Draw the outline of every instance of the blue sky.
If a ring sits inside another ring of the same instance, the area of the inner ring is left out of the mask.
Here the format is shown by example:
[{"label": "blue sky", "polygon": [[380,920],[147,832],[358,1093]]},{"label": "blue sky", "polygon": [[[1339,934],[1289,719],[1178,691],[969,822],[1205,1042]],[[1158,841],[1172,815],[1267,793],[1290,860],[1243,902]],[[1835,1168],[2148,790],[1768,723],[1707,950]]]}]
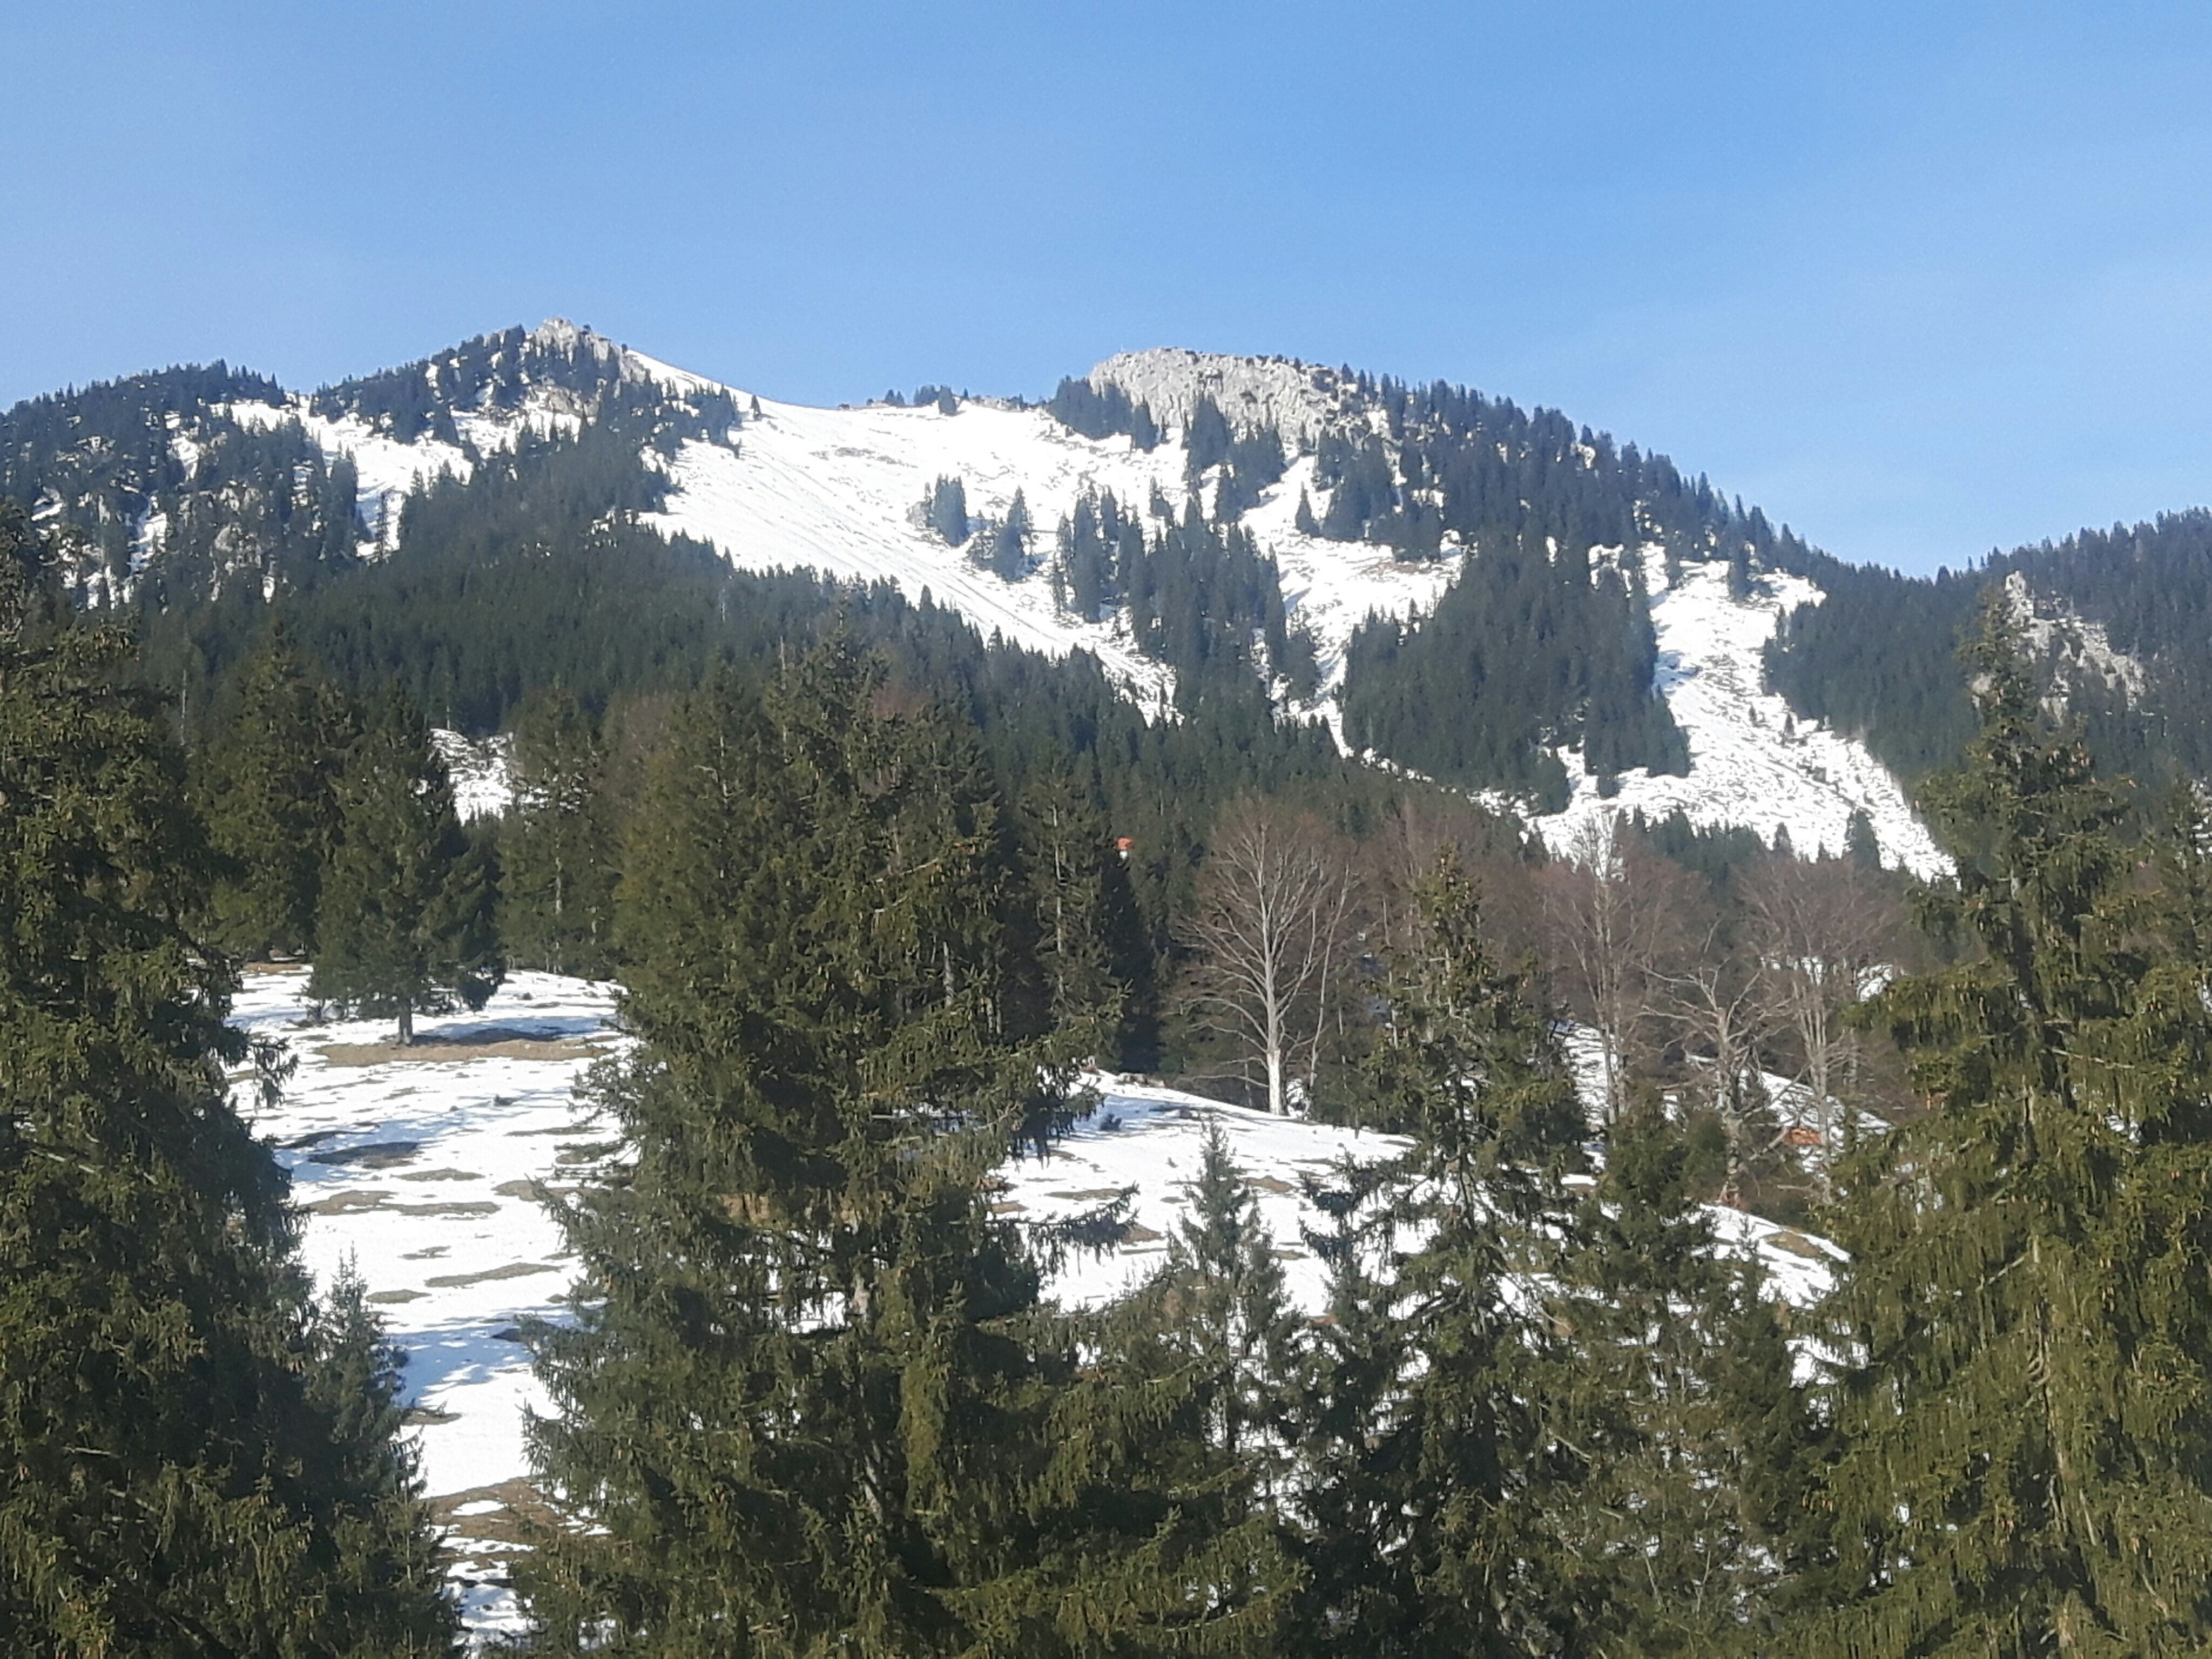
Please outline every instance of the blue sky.
[{"label": "blue sky", "polygon": [[1157,343],[1286,355],[1480,386],[1662,450],[1841,555],[1924,569],[2014,543],[2212,499],[2212,9],[2197,5],[1408,3],[805,4],[337,3],[135,5],[23,0],[0,9],[0,401],[150,366],[224,356],[302,387],[412,358],[485,329],[563,313],[684,366],[781,397],[835,403],[928,380],[1036,395],[1113,350]]}]

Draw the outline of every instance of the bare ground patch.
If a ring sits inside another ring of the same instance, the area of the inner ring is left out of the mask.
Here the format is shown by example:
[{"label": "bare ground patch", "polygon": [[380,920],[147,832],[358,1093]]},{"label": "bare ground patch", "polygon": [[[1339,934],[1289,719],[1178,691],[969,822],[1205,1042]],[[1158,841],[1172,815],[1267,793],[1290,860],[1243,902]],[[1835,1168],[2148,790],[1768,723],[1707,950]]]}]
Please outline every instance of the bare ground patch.
[{"label": "bare ground patch", "polygon": [[591,1058],[602,1052],[600,1046],[581,1036],[545,1037],[520,1033],[510,1028],[493,1027],[454,1038],[418,1042],[403,1046],[396,1042],[366,1043],[332,1043],[314,1051],[329,1065],[341,1066],[372,1066],[395,1062],[434,1063],[497,1058],[551,1061],[569,1061]]},{"label": "bare ground patch", "polygon": [[428,1277],[424,1281],[427,1285],[436,1287],[463,1287],[486,1282],[514,1279],[560,1271],[556,1266],[542,1263],[517,1262],[471,1273]]}]

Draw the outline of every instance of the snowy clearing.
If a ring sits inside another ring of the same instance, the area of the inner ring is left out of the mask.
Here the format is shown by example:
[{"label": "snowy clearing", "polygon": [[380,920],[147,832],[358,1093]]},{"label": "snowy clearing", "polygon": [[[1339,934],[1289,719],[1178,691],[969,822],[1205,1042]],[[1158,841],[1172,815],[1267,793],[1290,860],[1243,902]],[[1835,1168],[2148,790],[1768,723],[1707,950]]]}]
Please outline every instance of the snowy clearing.
[{"label": "snowy clearing", "polygon": [[[530,1504],[522,1412],[544,1404],[515,1326],[524,1317],[562,1318],[575,1268],[539,1194],[562,1192],[616,1149],[572,1091],[593,1060],[621,1052],[613,985],[534,973],[515,973],[483,1011],[424,1021],[413,1049],[393,1048],[389,1022],[312,1020],[303,968],[250,974],[234,1018],[243,1029],[285,1042],[299,1064],[281,1102],[254,1121],[292,1176],[307,1265],[323,1284],[350,1259],[407,1359],[405,1380],[427,1489],[455,1547],[453,1574],[472,1630],[514,1629],[519,1618],[501,1562],[514,1550],[516,1512]],[[1099,1306],[1156,1270],[1188,1209],[1208,1122],[1220,1124],[1278,1246],[1291,1295],[1310,1313],[1326,1303],[1322,1265],[1305,1249],[1302,1229],[1324,1225],[1305,1188],[1348,1155],[1364,1161],[1395,1156],[1401,1140],[1220,1105],[1172,1088],[1097,1074],[1097,1106],[1044,1157],[1016,1159],[1001,1170],[1000,1212],[1030,1224],[1066,1218],[1130,1192],[1129,1228],[1116,1249],[1069,1255],[1048,1287],[1070,1305]],[[1802,1306],[1825,1290],[1837,1252],[1824,1242],[1734,1211],[1711,1210],[1722,1240],[1759,1255],[1777,1295]]]},{"label": "snowy clearing", "polygon": [[1565,811],[1531,820],[1554,853],[1567,850],[1585,825],[1607,814],[1642,811],[1653,820],[1680,808],[1699,827],[1742,826],[1771,839],[1783,827],[1799,856],[1841,853],[1852,811],[1867,811],[1886,860],[1926,878],[1951,869],[1894,778],[1863,744],[1792,714],[1784,697],[1764,690],[1762,649],[1790,609],[1824,597],[1813,583],[1785,574],[1763,576],[1746,600],[1730,599],[1726,563],[1686,565],[1674,587],[1667,587],[1663,556],[1656,546],[1646,549],[1646,576],[1658,649],[1657,684],[1688,739],[1692,765],[1687,776],[1622,773],[1617,793],[1607,799],[1574,752],[1562,753],[1573,782],[1574,796]]}]

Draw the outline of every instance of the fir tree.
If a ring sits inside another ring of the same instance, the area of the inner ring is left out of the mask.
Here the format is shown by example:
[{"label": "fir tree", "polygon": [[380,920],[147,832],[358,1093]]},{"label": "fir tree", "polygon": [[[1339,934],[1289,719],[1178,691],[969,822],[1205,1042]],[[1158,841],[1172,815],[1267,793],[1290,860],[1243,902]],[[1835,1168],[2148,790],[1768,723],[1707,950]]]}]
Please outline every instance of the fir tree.
[{"label": "fir tree", "polygon": [[597,724],[564,689],[556,687],[525,714],[514,738],[515,802],[504,836],[501,888],[501,936],[510,957],[555,972],[605,976],[612,968],[612,915],[617,861],[614,805],[608,794],[605,749]]},{"label": "fir tree", "polygon": [[[1970,949],[1958,964],[1893,984],[1875,1004],[1933,1109],[1881,1139],[1855,1173],[1835,1231],[1852,1259],[1828,1310],[1830,1349],[1841,1358],[1832,1406],[1845,1448],[1821,1495],[1834,1523],[1834,1610],[1807,1616],[1797,1650],[1873,1656],[1971,1650],[1995,1655],[2196,1653],[2212,1634],[2212,1395],[2205,1220],[2212,1202],[2212,1045],[2203,956],[2154,958],[2112,829],[2121,810],[2076,740],[2040,729],[2037,695],[1993,607],[1973,652],[1983,726],[1961,768],[1924,795],[1959,865],[1957,888],[1929,894],[1929,919]],[[2186,909],[2172,878],[2196,854],[2171,857],[2161,921]]]},{"label": "fir tree", "polygon": [[1853,808],[1847,822],[1844,852],[1856,869],[1867,872],[1878,872],[1881,867],[1880,842],[1869,816],[1863,808]]},{"label": "fir tree", "polygon": [[1420,1464],[1419,1417],[1408,1407],[1409,1382],[1419,1370],[1413,1327],[1401,1297],[1393,1193],[1404,1176],[1395,1162],[1341,1164],[1330,1181],[1309,1180],[1308,1196],[1332,1224],[1305,1232],[1305,1244],[1328,1264],[1329,1297],[1285,1396],[1295,1470],[1293,1553],[1299,1572],[1292,1595],[1286,1651],[1310,1659],[1352,1659],[1425,1653],[1420,1560],[1410,1547],[1407,1503]]},{"label": "fir tree", "polygon": [[447,773],[418,713],[397,696],[387,698],[351,751],[339,784],[338,844],[325,878],[310,996],[351,1012],[397,1018],[399,1042],[411,1042],[415,1013],[481,1007],[504,975],[494,923],[495,891],[486,860],[461,831]]},{"label": "fir tree", "polygon": [[617,924],[629,963],[623,1015],[642,1044],[634,1062],[602,1078],[598,1097],[635,1151],[635,1164],[563,1216],[586,1274],[575,1328],[539,1333],[540,1367],[560,1413],[534,1430],[540,1469],[583,1524],[549,1536],[526,1585],[550,1650],[672,1654],[1137,1654],[1207,1644],[1231,1651],[1270,1606],[1249,1587],[1250,1540],[1190,1486],[1192,1437],[1160,1431],[1195,1413],[1191,1383],[1120,1358],[1088,1379],[1079,1373],[1079,1333],[1039,1307],[1037,1272],[985,1184],[1006,1149],[1063,1108],[1067,1045],[1008,1018],[1010,855],[996,798],[963,735],[933,715],[890,720],[873,702],[879,675],[835,642],[759,702],[726,683],[690,702],[659,762],[629,839]]},{"label": "fir tree", "polygon": [[991,531],[986,560],[988,568],[1001,578],[1010,581],[1018,580],[1026,571],[1032,527],[1023,490],[1018,487],[1004,520]]},{"label": "fir tree", "polygon": [[1324,1652],[1543,1652],[1561,1606],[1556,1562],[1531,1547],[1531,1523],[1571,1473],[1559,1466],[1539,1388],[1556,1377],[1556,1336],[1529,1314],[1538,1278],[1554,1266],[1553,1237],[1567,1209],[1557,1176],[1583,1132],[1571,1074],[1525,973],[1498,969],[1484,938],[1475,888],[1449,854],[1420,886],[1420,935],[1395,968],[1389,1018],[1371,1069],[1372,1115],[1413,1133],[1395,1226],[1425,1236],[1393,1281],[1386,1271],[1357,1273],[1339,1291],[1378,1303],[1347,1311],[1362,1334],[1352,1361],[1396,1360],[1401,1376],[1352,1374],[1368,1450],[1343,1445],[1354,1423],[1334,1422],[1297,1505],[1311,1516],[1365,1516],[1373,1530],[1355,1540],[1316,1528],[1304,1541],[1314,1582],[1302,1623],[1321,1625]]},{"label": "fir tree", "polygon": [[1151,1290],[1171,1318],[1171,1341],[1185,1350],[1204,1375],[1211,1436],[1220,1452],[1252,1469],[1263,1492],[1273,1493],[1279,1476],[1277,1462],[1283,1399],[1295,1362],[1295,1321],[1271,1234],[1261,1219],[1251,1191],[1231,1160],[1229,1145],[1218,1119],[1208,1121],[1198,1174],[1191,1187],[1191,1212],[1170,1244],[1169,1258]]},{"label": "fir tree", "polygon": [[206,747],[198,788],[215,851],[223,862],[212,906],[216,935],[226,946],[250,957],[312,954],[322,872],[336,836],[336,778],[349,737],[350,714],[337,691],[309,673],[279,618],[246,672],[237,715]]},{"label": "fir tree", "polygon": [[1298,502],[1294,514],[1293,527],[1301,535],[1317,538],[1320,534],[1320,525],[1315,515],[1307,490],[1302,485]]},{"label": "fir tree", "polygon": [[924,517],[930,528],[949,546],[957,547],[966,542],[971,532],[963,480],[958,476],[940,476],[933,482],[930,494],[923,502]]},{"label": "fir tree", "polygon": [[255,1057],[225,1020],[234,982],[227,961],[186,931],[204,899],[207,844],[185,795],[183,759],[149,695],[129,688],[129,653],[116,635],[70,623],[40,588],[40,552],[11,504],[0,504],[0,1623],[9,1651],[64,1656],[427,1656],[452,1649],[454,1621],[434,1563],[434,1544],[378,1382],[349,1363],[358,1345],[345,1307],[319,1321],[305,1298],[279,1170],[234,1111],[221,1073]]},{"label": "fir tree", "polygon": [[1516,1517],[1522,1554],[1549,1582],[1542,1626],[1555,1652],[1698,1655],[1770,1641],[1786,1593],[1796,1526],[1819,1445],[1784,1339],[1754,1265],[1720,1256],[1711,1226],[1690,1195],[1686,1137],[1648,1100],[1626,1111],[1610,1126],[1603,1175],[1571,1224],[1546,1304],[1554,1333],[1526,1392],[1543,1405],[1553,1468]]},{"label": "fir tree", "polygon": [[1019,829],[1033,891],[1037,942],[1035,952],[1054,1024],[1071,1036],[1088,1031],[1091,1057],[1100,1054],[1118,1016],[1121,993],[1113,978],[1108,915],[1108,845],[1102,818],[1093,801],[1061,764],[1042,772],[1023,793]]}]

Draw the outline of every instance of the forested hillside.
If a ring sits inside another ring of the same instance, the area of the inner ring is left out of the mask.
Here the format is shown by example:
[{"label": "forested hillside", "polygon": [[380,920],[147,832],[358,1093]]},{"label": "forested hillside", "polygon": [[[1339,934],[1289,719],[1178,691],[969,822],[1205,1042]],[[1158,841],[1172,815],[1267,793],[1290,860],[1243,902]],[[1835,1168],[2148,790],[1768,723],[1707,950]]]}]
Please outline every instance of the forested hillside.
[{"label": "forested hillside", "polygon": [[[296,636],[352,684],[396,676],[441,723],[481,736],[506,724],[532,685],[558,679],[590,702],[693,683],[711,659],[754,658],[795,626],[781,573],[804,568],[965,622],[1045,656],[1089,653],[1114,690],[1155,718],[1247,703],[1246,725],[1324,717],[1358,749],[1457,785],[1517,794],[1540,812],[1566,805],[1572,778],[1686,774],[1698,754],[1656,675],[1651,580],[1717,560],[1747,597],[1755,571],[1806,561],[1797,542],[1659,459],[1510,401],[1289,362],[1160,352],[1118,357],[1038,407],[926,386],[854,410],[810,410],[714,385],[564,323],[486,336],[415,364],[301,396],[233,370],[179,370],[33,402],[0,418],[6,490],[57,535],[79,602],[136,617],[150,674],[191,720],[213,704],[268,607],[291,613]],[[1820,818],[1893,811],[1856,796]]]},{"label": "forested hillside", "polygon": [[1800,712],[1859,735],[1901,775],[1915,780],[1956,758],[1972,726],[1966,673],[1955,652],[1984,592],[2001,589],[2055,701],[2082,720],[2103,767],[2146,781],[2212,774],[2212,512],[2197,509],[1991,555],[1966,570],[1918,579],[1814,555],[1802,568],[1828,595],[1820,605],[1800,607],[1777,636],[1767,659],[1773,684]]}]

